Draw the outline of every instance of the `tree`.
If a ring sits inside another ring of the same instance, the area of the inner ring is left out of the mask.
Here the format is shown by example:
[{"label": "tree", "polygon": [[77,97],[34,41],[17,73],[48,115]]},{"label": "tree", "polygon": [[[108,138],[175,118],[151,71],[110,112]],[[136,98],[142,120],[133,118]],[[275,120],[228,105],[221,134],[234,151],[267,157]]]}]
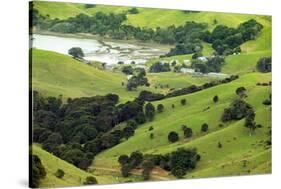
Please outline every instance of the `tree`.
[{"label": "tree", "polygon": [[189,138],[192,137],[193,133],[192,129],[187,127],[185,128],[184,129],[184,136],[185,138]]},{"label": "tree", "polygon": [[134,7],[130,9],[127,11],[131,14],[138,14],[139,12],[137,8]]},{"label": "tree", "polygon": [[236,90],[236,94],[241,97],[244,97],[246,92],[247,91],[245,87],[238,87]]},{"label": "tree", "polygon": [[219,141],[218,144],[218,148],[222,148],[222,145]]},{"label": "tree", "polygon": [[132,136],[134,135],[134,128],[130,126],[128,126],[123,129],[123,134],[126,139],[127,139]]},{"label": "tree", "polygon": [[157,110],[159,113],[163,112],[164,108],[163,104],[158,104],[157,106]]},{"label": "tree", "polygon": [[127,75],[132,75],[134,70],[133,70],[132,66],[125,66],[122,68],[122,72]]},{"label": "tree", "polygon": [[64,177],[65,173],[62,169],[58,169],[55,174],[56,177],[62,179]]},{"label": "tree", "polygon": [[254,113],[253,109],[249,109],[247,112],[247,114],[245,120],[244,126],[250,130],[250,136],[252,135],[252,131],[253,133],[254,131],[257,127],[257,126],[254,120],[255,120],[255,111]]},{"label": "tree", "polygon": [[169,142],[173,143],[178,141],[179,139],[179,137],[177,133],[173,131],[168,134],[168,138]]},{"label": "tree", "polygon": [[135,167],[139,165],[143,160],[143,154],[141,152],[137,151],[133,152],[132,152],[130,156],[130,161],[132,166]]},{"label": "tree", "polygon": [[224,122],[232,120],[239,120],[243,118],[247,115],[247,111],[253,107],[242,99],[235,99],[228,108],[224,109],[223,116],[222,114],[221,120]]},{"label": "tree", "polygon": [[44,167],[42,163],[40,158],[36,155],[30,155],[31,161],[32,162],[31,165],[32,166],[31,175],[30,187],[34,188],[38,188],[41,180],[46,177],[46,172]]},{"label": "tree", "polygon": [[118,162],[122,165],[124,165],[128,163],[129,161],[129,157],[126,155],[121,155],[120,157],[119,155]]},{"label": "tree", "polygon": [[88,178],[87,176],[83,184],[86,185],[90,185],[97,184],[98,183],[96,178],[92,176],[88,176]]},{"label": "tree", "polygon": [[127,164],[123,164],[125,165],[122,165],[121,169],[121,173],[123,177],[128,177],[130,175],[131,165]]},{"label": "tree", "polygon": [[216,94],[213,98],[213,102],[216,103],[218,102],[219,98]]},{"label": "tree", "polygon": [[68,50],[68,54],[74,57],[75,58],[83,58],[84,56],[84,54],[81,48],[79,47],[72,47],[72,48]]},{"label": "tree", "polygon": [[186,99],[181,99],[181,103],[182,105],[186,105]]},{"label": "tree", "polygon": [[178,177],[180,178],[185,175],[187,171],[195,168],[197,163],[200,159],[199,157],[201,157],[197,153],[196,149],[190,149],[178,148],[177,150],[172,152],[170,155],[170,164],[172,172],[173,175]]},{"label": "tree", "polygon": [[207,123],[205,123],[201,125],[201,132],[207,132],[208,131],[208,127],[209,127]]},{"label": "tree", "polygon": [[174,167],[176,168],[172,168],[171,172],[174,176],[178,178],[182,178],[186,173],[186,170],[184,168],[178,167]]},{"label": "tree", "polygon": [[145,114],[149,121],[152,121],[154,117],[155,113],[155,109],[153,105],[149,102],[149,103],[146,104],[145,109]]},{"label": "tree", "polygon": [[271,57],[262,57],[264,58],[260,58],[257,63],[256,66],[257,70],[260,72],[264,73],[271,72],[272,66],[272,62]]}]

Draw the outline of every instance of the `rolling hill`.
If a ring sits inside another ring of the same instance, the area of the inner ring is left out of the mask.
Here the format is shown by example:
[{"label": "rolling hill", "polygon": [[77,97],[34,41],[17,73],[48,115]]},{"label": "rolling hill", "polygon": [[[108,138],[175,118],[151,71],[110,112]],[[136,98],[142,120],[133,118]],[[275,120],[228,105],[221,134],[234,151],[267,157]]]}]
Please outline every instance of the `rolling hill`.
[{"label": "rolling hill", "polygon": [[[253,17],[264,26],[263,31],[256,38],[241,45],[242,53],[227,56],[221,72],[231,75],[238,74],[239,79],[194,93],[152,102],[155,107],[159,104],[164,104],[164,112],[156,114],[154,120],[138,126],[133,136],[119,144],[97,155],[90,168],[90,173],[81,170],[43,150],[37,145],[33,145],[33,152],[41,158],[43,164],[47,169],[47,176],[41,184],[45,187],[79,185],[85,177],[92,174],[97,178],[99,183],[104,184],[137,181],[141,181],[140,173],[135,172],[128,178],[123,178],[120,173],[120,168],[117,160],[120,155],[127,154],[137,150],[150,154],[163,154],[171,152],[181,147],[191,148],[196,147],[201,158],[196,167],[184,177],[189,178],[271,173],[271,148],[264,144],[269,137],[268,133],[271,128],[271,106],[266,106],[262,103],[271,93],[271,86],[258,86],[257,83],[267,83],[271,81],[272,77],[271,73],[260,73],[256,71],[256,63],[262,57],[271,56],[272,30],[270,17],[241,14],[225,14],[210,12],[197,12],[185,13],[179,10],[167,10],[138,8],[140,14],[129,14],[125,24],[137,26],[155,28],[159,26],[164,27],[171,25],[182,25],[187,21],[206,22],[211,31],[218,23],[233,27]],[[141,87],[134,91],[129,92],[120,84],[128,79],[119,71],[115,72],[99,69],[80,62],[68,56],[53,52],[36,49],[32,49],[32,87],[47,96],[79,97],[99,95],[110,93],[115,93],[119,95],[122,102],[133,99],[142,90],[165,93],[171,88],[183,88],[193,84],[201,85],[214,79],[206,77],[194,77],[190,75],[171,72],[153,73],[147,73],[151,87]],[[255,122],[262,125],[251,136],[248,129],[244,127],[244,119],[225,123],[222,127],[220,119],[224,110],[236,97],[235,90],[243,85],[247,90],[247,96],[246,101],[253,106],[256,114]],[[86,8],[81,4],[63,3],[35,2],[35,7],[41,15],[53,18],[65,19],[82,13],[90,15],[100,11],[120,13],[128,10],[128,7],[109,6],[97,5],[91,8]],[[152,180],[175,179],[172,175],[162,169],[152,170]],[[187,59],[191,59],[191,55],[181,55],[169,57],[152,59],[147,62],[148,66],[160,60],[177,60],[181,63]],[[193,129],[193,136],[190,140],[183,137],[182,125],[186,125]],[[167,136],[170,131],[179,132],[180,140],[175,143],[169,143]],[[58,179],[53,174],[60,166],[66,173],[65,179]],[[204,49],[202,53],[206,56],[211,55],[213,50],[210,44],[203,43]],[[200,132],[202,123],[208,123],[209,131],[205,133]],[[212,99],[216,94],[220,100],[215,104]],[[154,87],[168,83],[169,88]],[[186,98],[187,104],[183,106],[180,101]],[[150,133],[154,133],[154,139],[150,138]],[[217,148],[220,141],[222,148]],[[154,127],[152,131],[148,131],[150,127]],[[120,127],[126,124],[121,122]]]},{"label": "rolling hill", "polygon": [[[93,166],[108,165],[113,168],[118,168],[117,157],[122,154],[128,154],[137,149],[145,153],[166,153],[174,150],[180,147],[196,147],[202,156],[202,160],[198,163],[198,167],[186,177],[203,177],[232,175],[247,174],[248,170],[254,168],[257,170],[261,169],[267,173],[271,172],[269,165],[266,170],[258,166],[262,164],[270,165],[271,161],[271,151],[265,148],[261,141],[266,141],[268,129],[271,125],[271,111],[269,107],[263,105],[262,101],[267,98],[271,91],[270,87],[255,86],[257,82],[269,82],[271,79],[271,74],[250,73],[235,81],[191,94],[158,101],[153,103],[155,105],[162,103],[165,108],[164,112],[157,115],[153,121],[140,126],[136,131],[135,135],[128,140],[98,155],[95,160]],[[256,130],[255,134],[250,136],[248,130],[243,126],[244,122],[243,120],[226,124],[221,128],[219,126],[222,113],[224,108],[228,106],[232,100],[236,98],[235,89],[241,86],[246,87],[248,97],[246,101],[250,103],[254,108],[256,113],[256,122],[264,126]],[[194,137],[190,140],[184,140],[181,128],[183,124],[187,125],[193,129]],[[171,130],[180,133],[180,142],[170,144],[167,139],[167,135]],[[208,122],[210,130],[207,134],[200,133],[200,125]],[[244,169],[238,169],[241,165],[241,161],[245,159],[251,164]],[[150,139],[148,130],[151,125],[153,127],[154,139]],[[213,103],[212,99],[214,95],[218,95],[220,100],[218,104]],[[180,100],[184,98],[188,101],[186,106],[180,105]],[[219,141],[223,144],[222,150],[216,146]],[[171,109],[173,103],[177,108]],[[148,140],[150,142],[142,142]],[[230,169],[226,168],[223,167],[230,167]],[[252,173],[259,173],[257,171]]]},{"label": "rolling hill", "polygon": [[[176,26],[183,25],[187,21],[192,21],[208,23],[210,29],[213,29],[217,24],[221,24],[229,26],[234,27],[238,25],[242,22],[246,21],[252,18],[260,19],[260,16],[253,15],[247,14],[242,14],[228,13],[228,14],[214,12],[192,12],[186,13],[180,10],[161,9],[151,8],[138,8],[139,12],[138,14],[128,14],[125,24],[129,24],[135,26],[146,27],[151,28],[162,27],[166,27],[174,24]],[[128,11],[132,7],[120,6],[96,5],[95,7],[89,8],[85,8],[85,5],[77,3],[46,2],[38,1],[34,3],[34,8],[38,10],[41,15],[46,16],[48,15],[50,18],[54,18],[65,19],[81,14],[91,15],[99,12],[103,12],[107,13],[111,12],[116,13],[120,13]],[[215,25],[214,20],[216,20],[216,24]],[[268,19],[266,16],[264,19]],[[219,15],[223,14],[223,16]],[[150,19],[153,18],[153,20]]]}]

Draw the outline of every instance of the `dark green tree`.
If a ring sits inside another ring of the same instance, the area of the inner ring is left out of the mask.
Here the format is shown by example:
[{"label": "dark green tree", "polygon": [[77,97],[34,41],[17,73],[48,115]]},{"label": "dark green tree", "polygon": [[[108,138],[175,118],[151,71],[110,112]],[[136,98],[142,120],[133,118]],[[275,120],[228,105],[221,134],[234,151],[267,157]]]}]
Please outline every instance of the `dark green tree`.
[{"label": "dark green tree", "polygon": [[68,50],[68,54],[74,57],[75,58],[83,58],[84,56],[84,54],[81,48],[79,47],[72,47],[72,48]]},{"label": "dark green tree", "polygon": [[169,142],[173,143],[178,141],[179,139],[179,137],[177,133],[173,131],[168,134],[168,138]]},{"label": "dark green tree", "polygon": [[56,177],[62,179],[64,177],[65,173],[62,169],[58,169],[55,174]]},{"label": "dark green tree", "polygon": [[201,125],[201,132],[207,132],[208,131],[208,127],[209,127],[207,123],[205,123]]},{"label": "dark green tree", "polygon": [[151,121],[153,120],[155,113],[155,109],[153,105],[149,102],[149,103],[146,104],[145,109],[145,114],[148,120]]}]

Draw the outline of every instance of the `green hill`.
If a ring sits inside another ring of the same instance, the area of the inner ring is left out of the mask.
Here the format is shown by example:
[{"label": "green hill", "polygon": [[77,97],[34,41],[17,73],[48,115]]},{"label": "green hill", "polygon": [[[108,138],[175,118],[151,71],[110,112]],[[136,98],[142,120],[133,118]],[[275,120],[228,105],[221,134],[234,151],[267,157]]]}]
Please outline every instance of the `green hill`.
[{"label": "green hill", "polygon": [[74,59],[69,56],[63,55],[55,52],[33,49],[32,52],[32,82],[33,88],[47,95],[54,96],[63,95],[63,97],[74,97],[89,96],[109,94],[107,93],[109,92],[118,94],[125,99],[121,100],[128,100],[138,95],[138,91],[133,91],[128,93],[125,87],[120,84],[126,81],[127,79],[125,75],[120,73],[115,73],[111,71],[100,70],[92,66],[87,65]]},{"label": "green hill", "polygon": [[[98,181],[99,184],[108,183],[114,183],[114,177],[109,175],[110,176],[102,176],[94,175],[83,170],[79,169],[71,164],[70,164],[65,161],[60,159],[46,151],[37,145],[32,145],[32,153],[36,155],[41,159],[42,163],[46,170],[47,175],[46,176],[42,181],[40,185],[40,187],[56,187],[75,186],[82,185],[84,181],[87,176],[95,176]],[[64,177],[61,179],[58,178],[54,175],[58,169],[62,169],[65,173]]]},{"label": "green hill", "polygon": [[[192,12],[186,13],[180,10],[161,9],[151,8],[138,8],[139,12],[138,14],[128,14],[126,24],[130,24],[134,26],[147,27],[153,28],[160,27],[166,27],[172,25],[183,25],[186,21],[190,21],[203,22],[208,23],[210,29],[214,28],[217,24],[221,24],[229,26],[234,27],[238,25],[242,22],[246,21],[252,18],[260,19],[260,17],[255,15],[243,14],[226,13],[208,12]],[[51,2],[36,1],[38,2],[34,2],[34,7],[38,10],[41,15],[46,16],[48,15],[51,18],[55,18],[64,19],[75,16],[82,13],[84,14],[91,15],[97,12],[111,12],[118,13],[125,12],[131,7],[121,6],[97,5],[91,8],[85,8],[85,4],[73,3]],[[216,24],[214,23],[216,19]]]},{"label": "green hill", "polygon": [[[149,122],[139,127],[136,131],[135,135],[128,140],[98,155],[95,160],[94,166],[107,165],[114,167],[118,167],[117,157],[122,154],[127,154],[137,149],[145,153],[166,153],[174,150],[180,147],[196,147],[202,156],[202,160],[199,162],[198,167],[194,171],[186,176],[191,177],[219,176],[230,175],[247,174],[249,170],[255,169],[257,171],[251,173],[259,173],[259,170],[267,173],[271,172],[270,166],[264,167],[258,167],[264,164],[270,165],[271,159],[271,151],[265,149],[262,143],[267,137],[268,127],[271,123],[271,111],[269,107],[263,105],[262,101],[267,98],[271,90],[269,87],[256,86],[256,82],[269,82],[271,79],[271,74],[252,73],[246,75],[235,81],[191,94],[158,101],[153,103],[155,105],[162,103],[165,107],[165,111],[157,115],[153,122]],[[248,97],[246,101],[250,103],[254,108],[256,113],[256,122],[264,126],[256,130],[255,134],[250,136],[248,130],[243,126],[244,122],[243,120],[224,125],[221,129],[219,126],[221,116],[224,108],[228,106],[232,100],[236,98],[235,89],[241,86],[246,87]],[[190,140],[184,140],[181,128],[183,124],[187,125],[193,129],[194,137]],[[167,135],[171,130],[180,133],[181,141],[170,145],[167,139]],[[201,134],[200,129],[202,123],[208,123],[210,131],[206,134]],[[249,166],[241,169],[241,161],[245,159],[249,161]],[[212,99],[214,95],[218,95],[220,100],[218,104],[213,103]],[[150,126],[153,126],[154,139],[149,138],[150,133],[148,130]],[[186,106],[180,105],[180,100],[184,98],[188,101]],[[222,150],[216,146],[219,141],[223,144]],[[173,103],[177,108],[171,109]],[[203,110],[209,107],[206,111]]]}]

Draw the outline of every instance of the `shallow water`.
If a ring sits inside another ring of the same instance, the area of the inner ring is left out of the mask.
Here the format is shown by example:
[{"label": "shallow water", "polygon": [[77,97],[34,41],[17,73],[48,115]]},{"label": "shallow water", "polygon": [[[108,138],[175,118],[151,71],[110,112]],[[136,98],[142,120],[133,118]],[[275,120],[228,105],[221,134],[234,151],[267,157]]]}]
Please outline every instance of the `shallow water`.
[{"label": "shallow water", "polygon": [[69,37],[53,36],[49,35],[33,34],[32,37],[32,47],[40,49],[53,51],[64,54],[68,54],[68,50],[73,47],[81,47],[85,55],[84,59],[89,60],[93,60],[110,64],[115,64],[122,60],[125,63],[129,63],[134,60],[137,64],[145,63],[147,60],[167,53],[167,49],[162,48],[158,48],[149,44],[145,45],[135,43],[135,44],[123,42],[111,41],[101,41],[94,39],[88,39]]}]

